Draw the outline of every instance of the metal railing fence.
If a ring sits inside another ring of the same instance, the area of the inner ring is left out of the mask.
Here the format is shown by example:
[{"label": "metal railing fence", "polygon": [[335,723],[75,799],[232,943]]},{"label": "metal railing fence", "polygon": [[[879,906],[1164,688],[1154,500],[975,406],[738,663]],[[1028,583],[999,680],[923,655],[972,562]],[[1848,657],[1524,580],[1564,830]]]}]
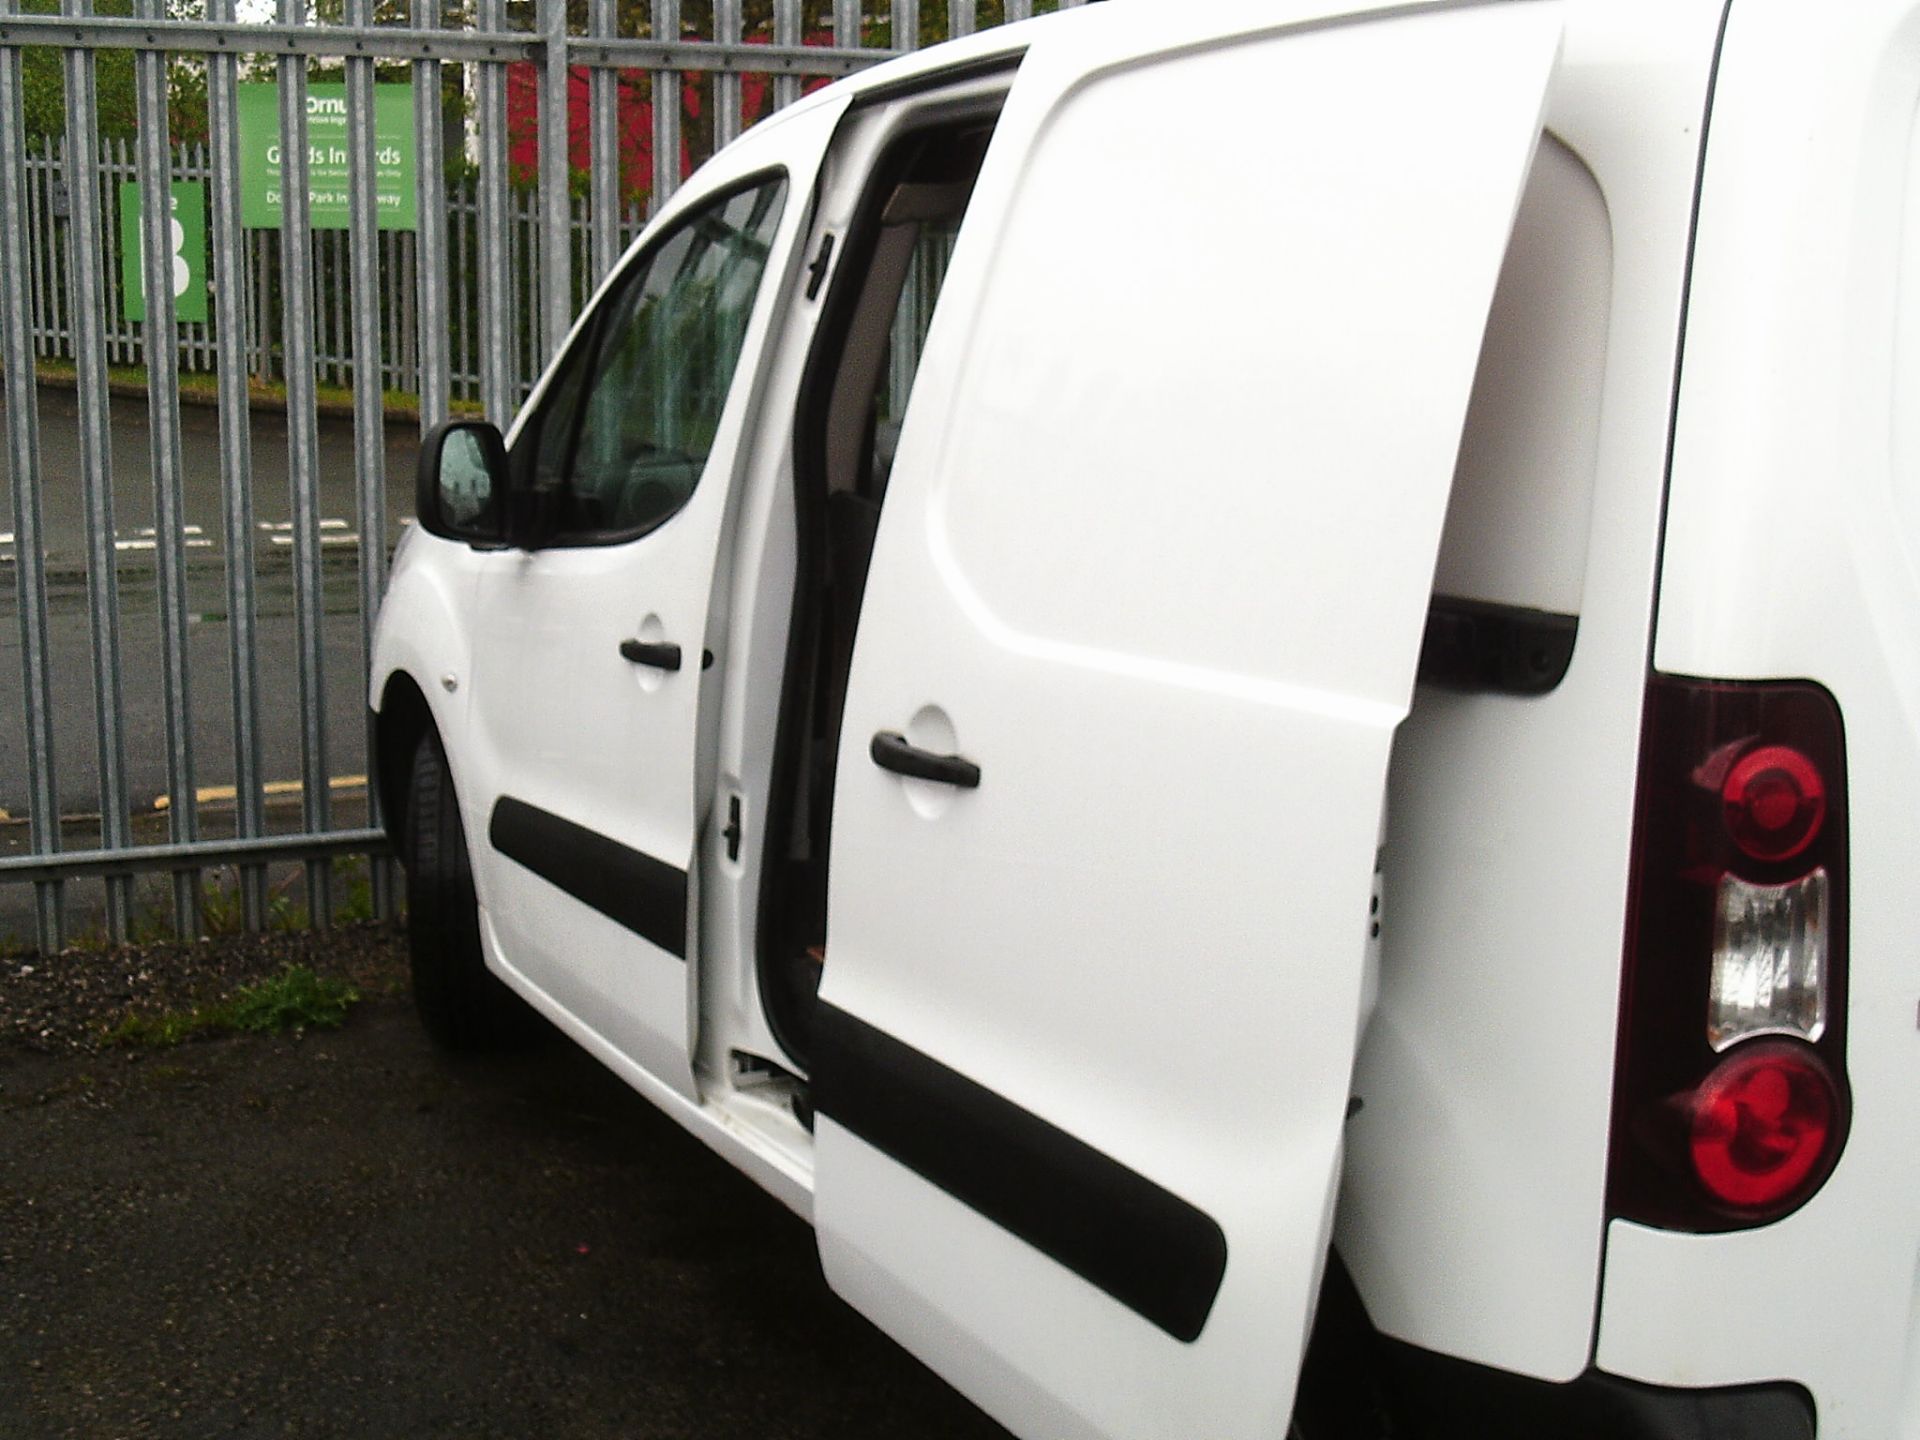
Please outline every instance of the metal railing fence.
[{"label": "metal railing fence", "polygon": [[[74,288],[64,230],[74,189],[62,144],[44,136],[25,158],[29,322],[36,359],[70,363],[77,357],[72,319]],[[464,178],[445,187],[451,397],[468,402],[479,400],[478,194],[476,181]],[[377,230],[375,238],[382,388],[415,397],[425,388],[419,337],[417,240],[413,231]],[[538,197],[529,186],[509,191],[507,225],[512,389],[523,398],[546,361],[537,269],[541,219]],[[108,359],[110,367],[145,368],[149,326],[127,317],[119,186],[138,177],[132,145],[121,137],[103,143],[94,171],[100,186]],[[313,231],[314,325],[313,357],[318,384],[345,389],[353,383],[351,243],[348,230]],[[259,382],[283,380],[285,352],[280,338],[280,236],[272,230],[244,230],[240,320],[248,372]],[[573,308],[584,303],[598,274],[590,196],[574,195],[567,200]],[[207,319],[177,324],[178,364],[188,373],[217,371],[216,313]],[[172,149],[172,179],[206,184],[212,176],[208,145],[199,143]],[[617,203],[608,229],[616,257],[639,232],[648,216],[642,201]]]},{"label": "metal railing fence", "polygon": [[[618,164],[592,163],[586,196],[570,197],[567,143],[570,73],[587,69],[592,154],[615,154],[619,72],[647,72],[657,93],[677,95],[690,75],[704,87],[715,147],[742,128],[746,77],[768,77],[772,105],[791,103],[809,77],[846,75],[893,52],[867,43],[871,22],[883,20],[897,49],[919,43],[919,4],[896,0],[870,14],[852,0],[773,1],[771,43],[746,43],[741,0],[714,0],[712,36],[684,38],[680,0],[651,0],[646,35],[621,35],[615,0],[588,0],[586,34],[570,33],[565,0],[533,0],[531,29],[509,25],[506,0],[478,0],[476,28],[446,27],[438,0],[409,0],[408,24],[375,24],[373,0],[346,0],[345,24],[312,23],[305,0],[280,0],[272,23],[240,23],[234,0],[205,0],[205,19],[167,18],[168,0],[136,0],[132,18],[94,16],[90,0],[62,0],[59,15],[21,14],[19,0],[0,0],[0,344],[12,526],[12,599],[18,638],[27,853],[0,856],[0,882],[32,883],[37,948],[50,955],[66,944],[69,885],[101,879],[108,938],[124,941],[133,925],[136,874],[170,875],[170,925],[181,936],[200,933],[208,867],[235,866],[246,927],[268,923],[270,865],[303,864],[311,922],[329,924],[333,861],[371,855],[372,908],[388,914],[394,901],[375,786],[358,825],[337,823],[328,755],[370,751],[370,733],[329,749],[328,687],[361,687],[364,671],[328,674],[329,619],[348,624],[363,667],[386,570],[385,390],[414,389],[423,428],[445,417],[455,395],[469,395],[503,425],[539,363],[565,333],[580,294],[609,267],[640,219],[617,193]],[[473,182],[448,185],[443,107],[416,105],[417,230],[382,233],[375,213],[375,64],[408,66],[417,96],[440,96],[443,66],[467,66],[475,107]],[[263,658],[262,570],[257,561],[249,375],[268,368],[285,381],[288,546],[259,556],[286,561],[293,643]],[[135,842],[122,625],[128,603],[157,612],[166,797],[164,843]],[[143,364],[152,508],[151,569],[128,569],[122,593],[109,366]],[[324,380],[352,387],[355,551],[351,602],[323,558],[317,385]],[[307,180],[308,71],[314,62],[345,62],[349,221],[340,233],[312,229]],[[218,560],[189,555],[180,413],[182,364],[218,377]],[[277,232],[242,225],[238,85],[270,64],[278,81],[283,207]],[[201,178],[208,190],[209,321],[183,326],[176,317],[165,193],[172,179]],[[75,496],[85,558],[59,602],[85,608],[88,664],[69,659],[50,599],[47,499],[57,480],[62,506]],[[70,847],[62,825],[59,743],[81,710],[90,711],[99,843]],[[297,716],[299,820],[269,820],[263,721],[290,690]],[[116,187],[128,175],[141,181],[145,321],[125,322],[117,297]],[[69,474],[46,474],[37,365],[55,353],[72,362],[75,424]],[[515,192],[507,159],[508,66],[533,62],[540,162],[533,191]],[[132,51],[138,124],[134,143],[102,146],[97,117],[97,61],[103,51]],[[23,56],[57,54],[67,126],[60,141],[29,149],[24,128]],[[168,63],[184,55],[205,66],[209,143],[181,154],[170,149]],[[203,736],[214,710],[231,742],[231,816],[202,826]],[[216,687],[195,671],[191,631],[209,606],[222,609],[225,673]],[[682,107],[663,103],[652,110],[654,156],[682,155]],[[974,0],[948,0],[949,33],[968,34],[979,20]],[[652,190],[655,208],[679,184],[680,166],[665,163]],[[262,673],[266,657],[294,671],[290,688]],[[1004,19],[1025,18],[1034,0],[1004,0]],[[53,217],[56,166],[67,214]],[[55,706],[80,684],[85,703]],[[800,43],[830,24],[829,44]],[[189,592],[218,582],[211,603]]]}]

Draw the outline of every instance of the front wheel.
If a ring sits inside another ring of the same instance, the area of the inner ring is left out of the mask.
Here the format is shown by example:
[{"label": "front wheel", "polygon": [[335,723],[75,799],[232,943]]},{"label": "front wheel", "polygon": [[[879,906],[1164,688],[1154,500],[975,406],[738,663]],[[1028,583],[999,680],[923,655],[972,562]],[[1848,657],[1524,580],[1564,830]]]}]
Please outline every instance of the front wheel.
[{"label": "front wheel", "polygon": [[451,1050],[497,1049],[525,1039],[530,1032],[531,1012],[485,965],[481,947],[476,896],[460,812],[444,753],[437,737],[430,732],[418,744],[410,774],[403,860],[408,877],[408,935],[414,998],[419,1018],[434,1041]]}]

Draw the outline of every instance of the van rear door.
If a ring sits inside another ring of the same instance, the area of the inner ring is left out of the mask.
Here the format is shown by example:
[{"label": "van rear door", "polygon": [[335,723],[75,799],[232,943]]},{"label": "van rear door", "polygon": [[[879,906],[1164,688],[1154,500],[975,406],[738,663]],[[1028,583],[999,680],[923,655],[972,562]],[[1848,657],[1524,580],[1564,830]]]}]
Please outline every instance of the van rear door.
[{"label": "van rear door", "polygon": [[1557,4],[1443,5],[1328,18],[1255,0],[1190,7],[1113,6],[1038,23],[973,196],[920,367],[879,528],[850,681],[834,815],[826,965],[815,1045],[816,1225],[832,1286],[1010,1428],[1025,1437],[1278,1437],[1284,1433],[1327,1242],[1357,1032],[1385,771],[1395,727],[1407,711],[1443,515],[1482,333],[1558,50]]}]

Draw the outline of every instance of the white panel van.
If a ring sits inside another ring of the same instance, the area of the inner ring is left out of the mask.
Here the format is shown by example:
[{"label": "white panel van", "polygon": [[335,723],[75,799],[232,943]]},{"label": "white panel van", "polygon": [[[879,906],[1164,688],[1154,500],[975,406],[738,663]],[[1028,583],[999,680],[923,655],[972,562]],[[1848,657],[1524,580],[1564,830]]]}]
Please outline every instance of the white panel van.
[{"label": "white panel van", "polygon": [[426,1026],[454,1046],[511,1039],[530,1005],[814,1225],[829,1285],[1026,1440],[1271,1440],[1381,1434],[1920,1440],[1920,823],[1920,2],[1560,0],[1360,6],[1349,0],[1115,0],[939,46],[823,90],[751,129],[678,191],[599,290],[508,434],[465,420],[431,434],[372,657],[384,813],[408,869],[415,990]]}]

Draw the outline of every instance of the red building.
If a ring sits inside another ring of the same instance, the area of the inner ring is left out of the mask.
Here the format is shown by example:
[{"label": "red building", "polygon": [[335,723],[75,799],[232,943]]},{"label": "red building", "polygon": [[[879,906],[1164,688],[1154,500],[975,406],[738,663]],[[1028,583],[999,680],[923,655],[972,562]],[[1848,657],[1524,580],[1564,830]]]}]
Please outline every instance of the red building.
[{"label": "red building", "polygon": [[[644,70],[616,71],[616,130],[623,200],[642,198],[652,193],[655,171],[652,76]],[[508,157],[510,174],[515,180],[530,181],[538,174],[538,69],[535,62],[516,62],[508,66]],[[592,163],[589,67],[570,67],[568,90],[568,153],[570,170],[585,173]],[[678,165],[682,179],[690,171],[692,155],[687,137],[712,131],[700,123],[709,86],[698,73],[688,73],[681,76],[682,137]],[[742,125],[749,125],[765,114],[771,105],[771,80],[763,73],[742,76]],[[831,45],[830,31],[807,36],[805,44]],[[803,86],[808,92],[828,82],[823,77],[813,77]],[[767,43],[766,36],[748,37],[748,43]]]}]

